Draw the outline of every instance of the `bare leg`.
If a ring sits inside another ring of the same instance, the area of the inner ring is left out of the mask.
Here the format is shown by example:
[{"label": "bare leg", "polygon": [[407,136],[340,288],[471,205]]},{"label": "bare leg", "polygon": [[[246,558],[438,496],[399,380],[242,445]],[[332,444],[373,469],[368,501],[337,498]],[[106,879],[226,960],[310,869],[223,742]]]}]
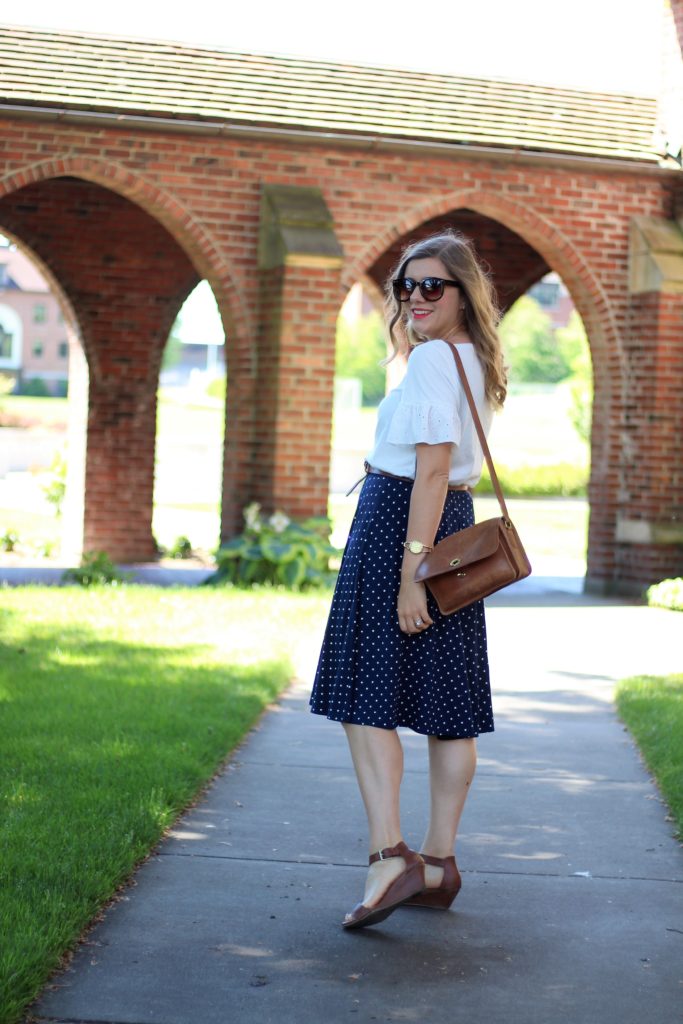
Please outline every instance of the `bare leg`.
[{"label": "bare leg", "polygon": [[[403,772],[403,750],[397,731],[368,726],[343,723],[349,744],[358,782],[368,819],[369,831],[369,854],[401,841],[400,812],[400,788]],[[368,907],[373,906],[379,901],[390,884],[406,868],[404,858],[398,857],[374,863],[369,867],[363,902]]]},{"label": "bare leg", "polygon": [[[428,741],[430,772],[430,822],[420,852],[439,857],[447,857],[453,854],[458,826],[476,768],[476,739],[442,740],[430,735]],[[425,880],[428,887],[439,885],[443,876],[443,868],[427,865],[425,871]]]}]

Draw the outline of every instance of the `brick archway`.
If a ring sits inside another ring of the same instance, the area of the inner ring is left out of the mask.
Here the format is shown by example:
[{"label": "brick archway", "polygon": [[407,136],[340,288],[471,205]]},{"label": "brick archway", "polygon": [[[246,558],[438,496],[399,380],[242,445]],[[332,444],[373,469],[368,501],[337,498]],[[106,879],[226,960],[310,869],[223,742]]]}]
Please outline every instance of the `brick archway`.
[{"label": "brick archway", "polygon": [[[233,371],[229,401],[237,407],[225,445],[223,492],[232,495],[232,479],[251,442],[253,375],[251,349],[245,342],[253,333],[253,316],[243,308],[239,325],[231,313],[231,288],[240,291],[241,268],[219,258],[217,242],[172,197],[143,178],[113,164],[81,158],[46,160],[0,180],[0,222],[31,254],[60,297],[88,362],[71,376],[70,405],[81,410],[82,434],[87,430],[87,442],[76,443],[74,430],[70,446],[72,453],[82,450],[82,458],[70,457],[70,479],[79,481],[79,500],[71,486],[65,523],[67,552],[103,548],[118,561],[156,557],[156,547],[151,533],[158,375],[163,348],[180,306],[202,275],[212,284],[226,330],[226,346]],[[96,221],[102,216],[102,265],[92,271],[93,261],[100,258]],[[117,524],[112,528],[112,507],[120,510]],[[66,231],[60,215],[68,209]],[[79,472],[71,472],[77,461],[83,463]]]},{"label": "brick archway", "polygon": [[[378,263],[386,252],[425,233],[425,225],[451,215],[456,222],[459,211],[471,211],[491,219],[521,238],[542,257],[544,264],[562,277],[582,318],[590,345],[594,382],[594,411],[591,444],[591,479],[589,483],[590,518],[589,529],[587,578],[590,582],[593,567],[602,572],[610,554],[610,544],[604,541],[613,535],[616,527],[617,508],[612,496],[604,489],[608,468],[617,464],[618,454],[615,439],[613,406],[624,391],[624,351],[609,300],[586,260],[562,231],[550,220],[529,207],[482,189],[460,190],[419,204],[399,220],[384,229],[376,241],[372,243],[344,269],[343,280],[371,278],[369,269]],[[531,280],[520,285],[520,294],[535,282]]]},{"label": "brick archway", "polygon": [[437,200],[432,198],[414,207],[404,217],[382,230],[372,242],[342,270],[342,283],[347,287],[367,275],[369,269],[379,257],[403,238],[417,232],[426,222],[451,213],[455,215],[459,209],[469,209],[498,221],[514,233],[521,237],[544,258],[549,267],[558,273],[571,292],[573,300],[585,323],[593,326],[603,334],[605,344],[613,343],[623,359],[616,325],[609,301],[597,277],[572,241],[548,218],[533,209],[527,204],[522,205],[498,194],[479,189],[466,189],[447,194]]},{"label": "brick archway", "polygon": [[[171,249],[187,271],[186,287],[201,274],[214,288],[228,336],[229,377],[221,535],[227,538],[242,527],[241,507],[254,499],[297,516],[323,514],[327,507],[328,460],[334,371],[334,326],[345,288],[370,272],[397,240],[459,209],[459,223],[476,228],[507,305],[550,268],[560,272],[587,327],[593,355],[596,397],[593,439],[589,582],[597,589],[639,590],[645,583],[681,572],[681,411],[677,399],[681,362],[680,224],[681,170],[677,158],[659,145],[656,103],[646,98],[592,95],[531,86],[521,107],[517,87],[498,82],[482,108],[478,82],[427,75],[418,85],[440,99],[445,119],[435,136],[433,123],[411,116],[392,128],[386,123],[386,95],[400,97],[405,77],[344,67],[344,74],[367,98],[368,131],[357,124],[358,107],[334,68],[320,80],[320,68],[262,57],[259,76],[241,55],[183,50],[183,59],[202,76],[208,67],[221,87],[217,94],[184,93],[180,64],[170,59],[167,72],[178,84],[178,95],[154,79],[155,110],[149,109],[150,70],[159,56],[158,43],[133,41],[114,67],[106,40],[12,29],[4,33],[17,59],[8,68],[13,101],[4,105],[0,183],[37,199],[50,196],[46,181],[81,182],[142,210],[135,222],[156,237],[162,264]],[[45,62],[58,71],[67,47],[85,69],[79,89],[65,93],[58,74],[47,84]],[[265,99],[284,79],[313,88],[317,104],[304,110],[298,87],[276,113]],[[103,68],[117,74],[123,58],[135,90],[116,100],[103,87]],[[147,351],[141,341],[130,362],[129,375],[152,380]],[[92,493],[112,487],[106,457],[92,478]],[[99,525],[109,548],[118,527],[111,507]],[[136,416],[135,402],[109,409],[115,425]],[[167,282],[162,278],[157,296],[148,296],[148,312],[167,303]],[[234,111],[234,81],[247,88],[247,107]],[[126,468],[139,481],[150,458],[134,449],[139,462]],[[334,244],[312,245],[313,228],[334,233]],[[39,72],[48,94],[40,107],[35,100],[34,77]],[[158,351],[158,318],[147,322],[148,344]],[[316,193],[312,223],[301,213]],[[346,255],[345,276],[340,288],[341,249]],[[131,553],[145,558],[143,538]],[[569,116],[552,118],[557,102]],[[494,110],[505,111],[503,133]],[[187,120],[174,104],[181,94]],[[102,283],[116,271],[103,267]],[[207,119],[207,99],[217,115]],[[683,0],[671,0],[679,16]]]},{"label": "brick archway", "polygon": [[[60,177],[74,177],[97,184],[118,194],[144,209],[149,215],[162,224],[185,252],[196,268],[199,277],[208,281],[218,300],[227,340],[237,332],[228,292],[236,280],[243,291],[242,275],[238,267],[228,265],[221,253],[220,245],[203,224],[171,194],[144,176],[112,161],[105,161],[87,157],[65,155],[36,163],[0,178],[0,204],[3,197],[29,185]],[[253,310],[247,309],[247,331],[254,332]],[[55,277],[37,256],[36,261],[45,269],[53,282]]]},{"label": "brick archway", "polygon": [[28,256],[47,283],[52,294],[56,297],[63,315],[68,345],[68,369],[69,391],[67,434],[67,449],[68,453],[65,497],[62,509],[62,556],[79,560],[83,545],[83,527],[88,389],[88,371],[87,360],[81,341],[82,334],[76,311],[68,295],[51,269],[23,238],[10,231],[3,225],[0,216],[0,231]]},{"label": "brick archway", "polygon": [[71,324],[74,332],[80,340],[80,329],[76,312],[70,299],[51,269],[30,246],[25,240],[11,231],[2,224],[0,215],[0,232],[28,256],[48,284],[50,290],[56,298],[62,311],[65,321]]}]

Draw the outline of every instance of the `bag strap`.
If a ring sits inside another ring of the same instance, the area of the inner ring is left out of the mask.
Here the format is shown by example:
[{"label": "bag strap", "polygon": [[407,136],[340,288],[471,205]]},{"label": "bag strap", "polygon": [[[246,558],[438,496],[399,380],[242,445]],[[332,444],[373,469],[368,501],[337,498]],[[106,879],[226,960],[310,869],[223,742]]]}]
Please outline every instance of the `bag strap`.
[{"label": "bag strap", "polygon": [[455,344],[448,342],[454,357],[459,378],[460,378],[473,419],[476,430],[489,471],[492,484],[502,512],[505,519],[510,521],[509,515],[505,501],[498,479],[485,435],[462,361]]}]

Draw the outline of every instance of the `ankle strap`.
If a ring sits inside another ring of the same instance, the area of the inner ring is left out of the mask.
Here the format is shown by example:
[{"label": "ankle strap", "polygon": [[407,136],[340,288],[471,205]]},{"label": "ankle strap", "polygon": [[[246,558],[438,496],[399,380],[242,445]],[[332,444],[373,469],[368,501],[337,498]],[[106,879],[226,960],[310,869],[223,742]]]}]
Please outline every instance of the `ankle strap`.
[{"label": "ankle strap", "polygon": [[370,864],[394,857],[404,857],[411,852],[405,842],[401,841],[395,846],[391,847],[387,847],[370,855],[368,863]]},{"label": "ankle strap", "polygon": [[446,864],[450,862],[455,863],[455,859],[454,855],[443,858],[429,855],[425,853],[421,853],[420,855],[426,864],[438,867],[445,867]]}]

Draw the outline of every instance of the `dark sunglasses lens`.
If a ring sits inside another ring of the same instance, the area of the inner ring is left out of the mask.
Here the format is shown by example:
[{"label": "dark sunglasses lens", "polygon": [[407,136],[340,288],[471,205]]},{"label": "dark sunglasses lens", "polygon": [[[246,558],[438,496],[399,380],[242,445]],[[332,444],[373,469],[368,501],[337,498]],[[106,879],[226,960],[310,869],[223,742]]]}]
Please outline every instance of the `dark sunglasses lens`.
[{"label": "dark sunglasses lens", "polygon": [[415,287],[415,281],[409,278],[400,278],[393,281],[394,289],[394,293],[399,302],[404,302],[408,301]]},{"label": "dark sunglasses lens", "polygon": [[444,288],[442,280],[438,278],[426,278],[421,282],[420,290],[425,300],[430,301],[434,301],[439,299],[443,296]]}]

